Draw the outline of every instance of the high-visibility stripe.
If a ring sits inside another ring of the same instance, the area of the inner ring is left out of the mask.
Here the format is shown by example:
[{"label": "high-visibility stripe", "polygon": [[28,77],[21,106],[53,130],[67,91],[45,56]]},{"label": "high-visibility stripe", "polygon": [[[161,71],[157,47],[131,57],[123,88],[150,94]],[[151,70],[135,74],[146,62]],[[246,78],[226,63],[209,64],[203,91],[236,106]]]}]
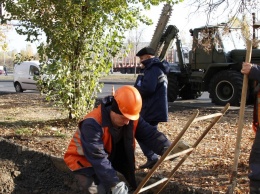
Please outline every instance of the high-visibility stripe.
[{"label": "high-visibility stripe", "polygon": [[166,75],[164,74],[160,74],[162,75],[158,76],[158,83],[164,82],[168,83],[168,80]]},{"label": "high-visibility stripe", "polygon": [[79,129],[77,129],[77,131],[73,137],[73,139],[75,143],[77,150],[77,152],[78,154],[83,156],[84,154],[83,149],[81,145],[80,136],[81,138],[81,133]]}]

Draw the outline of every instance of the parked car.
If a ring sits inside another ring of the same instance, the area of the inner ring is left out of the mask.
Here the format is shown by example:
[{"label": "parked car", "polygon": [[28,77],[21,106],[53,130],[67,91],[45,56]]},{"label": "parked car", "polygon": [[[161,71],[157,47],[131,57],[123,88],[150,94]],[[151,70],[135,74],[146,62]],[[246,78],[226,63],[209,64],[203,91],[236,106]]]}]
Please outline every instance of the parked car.
[{"label": "parked car", "polygon": [[0,66],[0,75],[3,74],[5,74],[4,67],[5,66]]},{"label": "parked car", "polygon": [[13,82],[16,92],[22,92],[26,90],[37,90],[37,81],[35,80],[35,76],[39,76],[39,69],[40,69],[39,65],[40,65],[39,61],[25,61],[19,64],[15,64],[14,69],[14,78]]}]

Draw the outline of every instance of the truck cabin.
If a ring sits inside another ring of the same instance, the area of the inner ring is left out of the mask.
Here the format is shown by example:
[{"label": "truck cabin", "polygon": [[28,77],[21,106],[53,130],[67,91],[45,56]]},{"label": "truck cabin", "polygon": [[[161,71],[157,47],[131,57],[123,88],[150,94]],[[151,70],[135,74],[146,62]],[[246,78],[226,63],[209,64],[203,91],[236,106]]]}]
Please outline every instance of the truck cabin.
[{"label": "truck cabin", "polygon": [[193,29],[190,30],[190,33],[193,38],[192,50],[190,51],[189,58],[189,62],[191,65],[192,69],[202,69],[206,70],[208,66],[213,64],[218,63],[219,65],[227,63],[232,62],[230,58],[230,51],[237,49],[245,49],[246,45],[241,32],[241,28],[229,28],[225,26],[221,25],[219,26],[209,26]]}]

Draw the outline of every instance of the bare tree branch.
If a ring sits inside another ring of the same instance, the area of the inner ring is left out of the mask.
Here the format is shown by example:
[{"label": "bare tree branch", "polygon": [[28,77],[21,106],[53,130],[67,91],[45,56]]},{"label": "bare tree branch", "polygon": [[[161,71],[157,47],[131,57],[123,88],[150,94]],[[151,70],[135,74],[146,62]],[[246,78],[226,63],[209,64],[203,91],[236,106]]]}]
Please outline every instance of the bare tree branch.
[{"label": "bare tree branch", "polygon": [[240,15],[249,14],[247,15],[254,13],[252,12],[258,13],[260,8],[260,0],[193,0],[189,1],[188,6],[195,8],[195,9],[196,10],[189,14],[189,17],[191,17],[195,14],[199,14],[203,13],[204,14],[206,13],[207,20],[206,25],[212,20],[218,19],[224,15],[228,16],[227,21],[231,18],[237,17]]}]

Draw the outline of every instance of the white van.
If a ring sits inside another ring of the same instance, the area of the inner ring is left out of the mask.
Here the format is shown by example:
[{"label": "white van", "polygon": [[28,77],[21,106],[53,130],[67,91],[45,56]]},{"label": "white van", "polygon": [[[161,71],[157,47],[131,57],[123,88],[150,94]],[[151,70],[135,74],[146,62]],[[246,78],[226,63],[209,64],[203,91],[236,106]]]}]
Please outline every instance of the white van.
[{"label": "white van", "polygon": [[39,65],[40,65],[39,61],[25,61],[19,64],[15,64],[14,69],[14,85],[16,92],[22,92],[25,90],[37,90],[37,84],[36,86],[37,81],[34,78],[34,76],[39,76]]}]

